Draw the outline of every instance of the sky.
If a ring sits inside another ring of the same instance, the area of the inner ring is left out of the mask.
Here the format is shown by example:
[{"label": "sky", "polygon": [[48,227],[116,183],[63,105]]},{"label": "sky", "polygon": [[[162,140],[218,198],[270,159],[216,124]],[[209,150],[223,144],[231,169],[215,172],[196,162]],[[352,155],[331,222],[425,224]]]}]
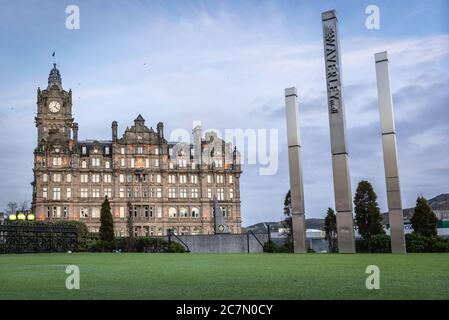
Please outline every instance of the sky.
[{"label": "sky", "polygon": [[[283,214],[283,199],[289,188],[284,89],[293,86],[298,88],[306,218],[324,217],[328,207],[334,207],[334,202],[321,21],[321,12],[336,8],[339,20],[343,82],[352,188],[353,193],[361,179],[373,183],[382,212],[387,210],[374,59],[375,52],[388,51],[397,134],[398,153],[403,207],[413,207],[419,194],[429,198],[449,191],[449,77],[448,73],[449,43],[448,1],[142,1],[0,1],[0,192],[0,210],[5,209],[9,201],[31,200],[33,157],[37,134],[34,123],[37,87],[45,88],[52,63],[57,63],[62,75],[63,87],[73,91],[75,121],[79,123],[79,139],[111,139],[111,121],[117,120],[121,133],[140,113],[154,129],[159,121],[164,121],[166,136],[180,127],[190,132],[194,121],[201,121],[203,128],[254,130],[261,133],[276,130],[277,149],[268,147],[278,159],[275,174],[262,175],[260,169],[267,166],[261,161],[254,164],[244,163],[241,179],[241,210],[243,226],[263,221],[279,221]],[[67,5],[78,5],[80,12],[80,29],[66,29]],[[379,7],[379,29],[367,29],[365,22],[369,15],[365,11],[370,4]]]}]

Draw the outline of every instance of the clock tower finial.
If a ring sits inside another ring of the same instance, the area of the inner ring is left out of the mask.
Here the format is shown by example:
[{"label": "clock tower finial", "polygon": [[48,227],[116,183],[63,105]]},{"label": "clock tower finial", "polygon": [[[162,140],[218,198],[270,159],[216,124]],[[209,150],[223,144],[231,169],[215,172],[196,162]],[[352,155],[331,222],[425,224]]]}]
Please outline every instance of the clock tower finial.
[{"label": "clock tower finial", "polygon": [[62,90],[62,80],[60,72],[57,68],[56,65],[56,63],[53,64],[53,69],[51,69],[48,80],[48,85],[47,89],[49,89],[54,85],[55,85],[60,89]]}]

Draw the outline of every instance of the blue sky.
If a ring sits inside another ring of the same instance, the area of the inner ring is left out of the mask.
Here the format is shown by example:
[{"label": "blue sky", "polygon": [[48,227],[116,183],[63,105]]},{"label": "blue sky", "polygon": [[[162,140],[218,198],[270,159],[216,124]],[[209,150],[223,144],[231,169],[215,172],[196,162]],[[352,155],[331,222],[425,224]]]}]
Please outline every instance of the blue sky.
[{"label": "blue sky", "polygon": [[[50,54],[55,50],[65,89],[73,88],[74,114],[80,128],[80,138],[110,139],[110,122],[116,119],[122,132],[140,112],[153,128],[159,120],[165,122],[167,133],[177,128],[191,130],[193,121],[201,120],[204,128],[279,129],[279,171],[273,176],[260,176],[258,165],[245,165],[241,181],[243,225],[265,220],[279,220],[282,216],[283,196],[289,187],[286,149],[283,89],[295,85],[299,90],[306,210],[307,217],[323,217],[328,206],[334,206],[322,46],[321,11],[336,9],[339,17],[352,184],[353,192],[361,178],[373,182],[382,210],[386,210],[384,177],[373,56],[375,52],[388,50],[396,116],[400,170],[404,207],[413,206],[417,195],[429,197],[449,192],[449,128],[447,63],[449,56],[448,1],[51,1],[0,1],[0,6],[0,155],[0,208],[5,208],[8,201],[31,199],[32,163],[36,137],[34,122],[37,86],[45,87],[53,59]],[[65,7],[72,4],[80,6],[81,30],[65,29]],[[380,8],[380,30],[367,30],[365,8],[373,4]]]}]

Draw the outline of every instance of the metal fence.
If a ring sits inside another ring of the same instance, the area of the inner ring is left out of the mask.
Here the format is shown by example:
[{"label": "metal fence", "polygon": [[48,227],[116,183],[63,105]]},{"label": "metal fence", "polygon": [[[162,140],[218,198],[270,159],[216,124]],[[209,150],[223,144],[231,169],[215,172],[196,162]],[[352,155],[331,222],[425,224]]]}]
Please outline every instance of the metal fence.
[{"label": "metal fence", "polygon": [[5,223],[0,225],[0,253],[26,253],[49,252],[62,252],[76,249],[78,237],[77,228],[72,226],[47,225],[43,224],[41,225],[37,223],[19,222],[21,223]]}]

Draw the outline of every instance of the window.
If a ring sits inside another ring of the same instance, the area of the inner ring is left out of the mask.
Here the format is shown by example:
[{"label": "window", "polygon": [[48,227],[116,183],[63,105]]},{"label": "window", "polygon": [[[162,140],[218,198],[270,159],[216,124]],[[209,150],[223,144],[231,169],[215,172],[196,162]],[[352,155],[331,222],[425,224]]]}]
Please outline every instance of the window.
[{"label": "window", "polygon": [[212,197],[212,190],[213,189],[209,188],[207,190],[207,196],[210,200]]},{"label": "window", "polygon": [[145,160],[145,167],[148,168],[149,168],[150,164],[150,162],[148,158],[146,159]]},{"label": "window", "polygon": [[195,183],[194,184],[198,183],[198,176],[196,175],[191,175],[190,179],[191,177],[191,183]]},{"label": "window", "polygon": [[87,168],[87,163],[84,159],[81,163],[81,167],[83,168]]},{"label": "window", "polygon": [[108,197],[109,199],[112,198],[112,189],[110,188],[105,188],[104,191],[104,195]]},{"label": "window", "polygon": [[51,208],[49,207],[47,207],[47,218],[50,218],[51,212]]},{"label": "window", "polygon": [[179,182],[183,184],[187,183],[187,176],[184,174],[183,174],[179,176]]},{"label": "window", "polygon": [[198,188],[192,188],[191,191],[191,197],[194,198],[198,198]]},{"label": "window", "polygon": [[180,198],[187,198],[187,188],[180,188]]},{"label": "window", "polygon": [[132,158],[130,160],[130,167],[133,168],[135,167],[135,160],[136,159]]},{"label": "window", "polygon": [[217,159],[214,161],[215,167],[221,168],[223,165],[223,161],[221,159]]},{"label": "window", "polygon": [[196,168],[196,164],[192,162],[191,167],[192,170],[195,170]]},{"label": "window", "polygon": [[180,168],[184,168],[187,167],[187,160],[185,159],[179,159],[178,161],[178,165]]},{"label": "window", "polygon": [[130,183],[132,182],[132,175],[131,174],[127,174],[127,182]]},{"label": "window", "polygon": [[87,154],[87,150],[86,146],[82,146],[82,153],[83,155]]},{"label": "window", "polygon": [[154,154],[157,155],[159,155],[159,148],[155,148],[154,150]]},{"label": "window", "polygon": [[229,190],[229,198],[232,199],[234,198],[234,193],[232,188],[230,189]]},{"label": "window", "polygon": [[120,207],[119,210],[119,216],[120,218],[124,218],[125,216],[125,207]]},{"label": "window", "polygon": [[68,217],[68,208],[67,207],[63,207],[63,217],[66,218]]},{"label": "window", "polygon": [[111,183],[112,181],[112,175],[110,174],[105,174],[104,177],[104,183]]},{"label": "window", "polygon": [[61,189],[59,187],[55,187],[54,189],[53,187],[53,200],[60,200],[61,196]]},{"label": "window", "polygon": [[146,218],[152,217],[153,215],[153,208],[151,207],[145,206],[144,209],[144,214]]},{"label": "window", "polygon": [[120,174],[119,177],[119,181],[120,183],[124,183],[124,174]]},{"label": "window", "polygon": [[61,174],[53,174],[53,181],[56,182],[61,182]]},{"label": "window", "polygon": [[162,207],[157,207],[156,210],[157,216],[158,218],[162,218]]},{"label": "window", "polygon": [[224,179],[223,180],[223,175],[217,175],[216,177],[217,183],[221,183],[219,184],[223,183]]},{"label": "window", "polygon": [[156,176],[156,181],[157,183],[161,183],[161,176],[162,175],[158,174]]},{"label": "window", "polygon": [[48,180],[48,175],[44,173],[42,177],[42,181],[45,182],[49,181]]},{"label": "window", "polygon": [[120,152],[123,156],[125,153],[125,148],[123,147],[120,148]]},{"label": "window", "polygon": [[98,174],[92,174],[92,182],[95,183],[99,183],[100,181],[100,175]]},{"label": "window", "polygon": [[125,194],[124,196],[124,189],[122,186],[119,190],[119,196],[120,198],[124,198]]},{"label": "window", "polygon": [[179,216],[182,218],[187,218],[188,216],[188,212],[187,208],[181,207],[179,212]]},{"label": "window", "polygon": [[62,159],[59,157],[54,157],[53,160],[53,166],[61,166],[62,163]]},{"label": "window", "polygon": [[174,175],[170,175],[168,176],[169,178],[169,183],[176,183],[176,176]]},{"label": "window", "polygon": [[100,216],[100,208],[92,208],[92,218],[99,218]]},{"label": "window", "polygon": [[131,187],[127,187],[127,196],[128,198],[132,197],[132,191]]},{"label": "window", "polygon": [[140,189],[137,185],[135,188],[134,198],[135,197],[140,197]]},{"label": "window", "polygon": [[88,210],[88,209],[83,207],[81,208],[80,209],[80,218],[87,218],[89,217]]},{"label": "window", "polygon": [[199,209],[195,207],[191,209],[191,217],[194,218],[198,218],[199,216]]},{"label": "window", "polygon": [[108,155],[110,154],[110,149],[107,145],[105,148],[105,154]]},{"label": "window", "polygon": [[229,183],[232,184],[233,182],[233,176],[231,175],[229,176],[228,177]]},{"label": "window", "polygon": [[109,161],[105,161],[105,168],[109,169],[110,167],[110,162]]},{"label": "window", "polygon": [[143,154],[143,147],[139,146],[138,148],[137,146],[137,154]]},{"label": "window", "polygon": [[174,168],[174,166],[173,162],[170,162],[169,164],[169,168],[172,169]]},{"label": "window", "polygon": [[226,207],[220,207],[220,208],[222,212],[224,217],[228,217],[228,211]]},{"label": "window", "polygon": [[212,177],[209,173],[207,176],[207,183],[211,184],[212,182]]},{"label": "window", "polygon": [[126,159],[122,158],[121,157],[120,162],[121,167],[125,167],[125,160]]},{"label": "window", "polygon": [[222,188],[218,188],[217,191],[217,199],[220,200],[224,200],[224,189]]},{"label": "window", "polygon": [[81,174],[80,179],[81,179],[81,183],[87,183],[88,181],[88,174]]},{"label": "window", "polygon": [[94,158],[90,159],[92,160],[92,165],[93,167],[97,167],[100,166],[100,159],[98,158]]},{"label": "window", "polygon": [[176,196],[176,188],[169,188],[169,193],[168,197],[171,198],[175,198]]},{"label": "window", "polygon": [[66,198],[69,199],[71,198],[71,188],[70,187],[66,189]]},{"label": "window", "polygon": [[99,198],[100,196],[100,189],[98,188],[93,188],[92,191],[92,197],[95,198]]},{"label": "window", "polygon": [[42,161],[42,166],[45,167],[46,167],[46,158],[43,158]]},{"label": "window", "polygon": [[55,218],[60,218],[61,216],[61,208],[59,207],[53,207],[52,216]]},{"label": "window", "polygon": [[169,218],[176,218],[177,214],[177,212],[176,208],[170,207],[169,210]]},{"label": "window", "polygon": [[66,179],[67,182],[71,182],[72,180],[72,175],[71,174],[67,174]]},{"label": "window", "polygon": [[156,196],[157,198],[161,198],[162,196],[162,189],[160,188],[156,188]]},{"label": "window", "polygon": [[144,186],[143,189],[143,197],[147,198],[149,195],[148,189],[149,190],[148,186]]},{"label": "window", "polygon": [[42,197],[45,199],[49,198],[48,197],[48,191],[47,187],[44,187],[42,191]]},{"label": "window", "polygon": [[87,198],[88,196],[88,188],[81,188],[80,194],[81,198]]},{"label": "window", "polygon": [[155,167],[159,167],[159,159],[154,159],[154,165]]}]

